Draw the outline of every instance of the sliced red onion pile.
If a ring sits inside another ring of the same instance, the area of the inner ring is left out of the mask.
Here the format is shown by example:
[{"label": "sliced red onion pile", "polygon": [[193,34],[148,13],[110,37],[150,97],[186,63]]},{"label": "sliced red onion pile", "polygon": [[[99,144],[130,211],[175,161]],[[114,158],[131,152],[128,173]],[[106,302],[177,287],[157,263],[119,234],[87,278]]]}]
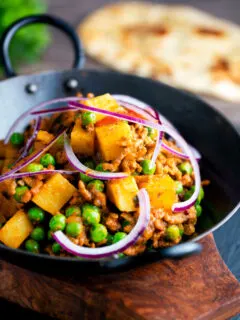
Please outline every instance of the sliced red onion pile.
[{"label": "sliced red onion pile", "polygon": [[81,110],[90,111],[102,114],[116,118],[129,121],[129,122],[142,124],[142,125],[156,129],[160,132],[166,133],[174,139],[183,150],[188,157],[190,161],[194,171],[195,179],[195,190],[190,199],[186,201],[175,204],[171,207],[174,212],[180,212],[184,211],[189,208],[194,204],[197,199],[200,190],[201,182],[199,167],[191,149],[182,137],[172,128],[170,128],[165,125],[161,125],[157,123],[152,122],[143,119],[137,118],[123,114],[118,114],[118,113],[100,109],[91,106],[87,106],[81,103],[75,102],[70,102],[69,105],[79,108]]},{"label": "sliced red onion pile", "polygon": [[88,259],[95,259],[111,257],[115,254],[119,253],[124,251],[131,246],[134,245],[137,240],[143,233],[147,226],[150,219],[150,202],[148,194],[145,189],[141,189],[138,193],[139,207],[139,215],[137,223],[128,235],[117,243],[107,246],[95,248],[82,247],[75,244],[61,231],[56,231],[53,235],[54,240],[60,244],[62,248],[73,255]]}]

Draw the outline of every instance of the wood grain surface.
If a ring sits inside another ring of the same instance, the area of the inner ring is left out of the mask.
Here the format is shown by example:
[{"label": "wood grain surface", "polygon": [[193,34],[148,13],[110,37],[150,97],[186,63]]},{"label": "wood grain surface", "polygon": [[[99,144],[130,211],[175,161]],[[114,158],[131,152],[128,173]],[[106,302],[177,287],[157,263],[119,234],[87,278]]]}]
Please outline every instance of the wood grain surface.
[{"label": "wood grain surface", "polygon": [[[96,283],[94,278],[81,278],[81,274],[78,279],[49,279],[0,261],[0,297],[19,304],[23,307],[38,311],[60,319],[105,319],[107,315],[109,319],[179,319],[199,319],[226,319],[239,312],[239,288],[237,282],[230,273],[216,251],[212,238],[205,238],[205,255],[184,260],[184,265],[181,261],[177,262],[167,261],[163,263],[156,263],[129,273],[98,277]],[[222,257],[240,281],[240,217],[238,213],[222,228],[214,234]],[[22,67],[18,72],[23,73],[30,73],[53,69],[68,69],[71,65],[73,54],[68,48],[69,43],[60,32],[53,30],[52,45],[45,54],[41,62],[33,66]],[[110,0],[49,0],[49,11],[65,19],[76,26],[84,15],[108,2],[115,2]],[[240,0],[184,0],[165,0],[152,2],[175,3],[186,3],[235,22],[240,23]],[[226,116],[240,132],[240,106],[207,97],[202,97]],[[22,316],[26,319],[48,319],[45,316],[41,317],[7,304],[5,299],[0,305],[1,315],[8,315],[9,319]],[[87,59],[86,67],[100,70],[105,68],[91,60]],[[187,305],[186,310],[182,308],[183,300]],[[158,314],[152,314],[155,307]],[[133,294],[137,294],[135,300]]]},{"label": "wood grain surface", "polygon": [[79,319],[101,319],[128,320],[147,319],[151,320],[158,319],[190,319],[226,319],[240,311],[240,285],[230,272],[217,252],[212,235],[208,235],[202,242],[204,250],[200,255],[177,261],[166,260],[161,262],[151,264],[124,272],[90,276],[82,275],[52,278],[34,273],[0,261],[0,297],[16,302],[22,306],[62,320]]}]

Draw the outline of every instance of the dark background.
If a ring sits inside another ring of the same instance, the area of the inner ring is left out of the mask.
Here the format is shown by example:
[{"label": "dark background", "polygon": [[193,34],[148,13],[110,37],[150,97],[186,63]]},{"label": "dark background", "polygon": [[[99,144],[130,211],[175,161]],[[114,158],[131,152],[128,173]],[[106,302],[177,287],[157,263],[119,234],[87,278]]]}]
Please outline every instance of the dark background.
[{"label": "dark background", "polygon": [[[233,218],[229,221],[219,230],[214,233],[217,246],[225,262],[240,282],[240,211],[238,211]],[[68,48],[68,40],[57,31],[53,30],[53,39],[52,44],[45,54],[41,62],[31,66],[23,67],[18,71],[25,73],[39,72],[43,70],[54,69],[66,69],[70,67],[73,56],[71,51]],[[83,16],[106,3],[117,2],[106,0],[49,0],[49,12],[62,17],[75,26],[80,22]],[[189,0],[185,1],[175,0],[168,0],[164,1],[151,1],[162,3],[180,3],[194,6],[220,17],[233,21],[240,24],[240,0]],[[0,300],[0,319],[12,319],[17,316],[26,320],[46,320],[50,318],[28,311],[4,301]],[[240,131],[240,105],[228,103],[210,98],[201,97],[225,114],[228,119],[234,124],[236,128]],[[104,69],[104,67],[99,65],[93,61],[87,60],[87,68]],[[233,319],[240,319],[239,315]],[[81,319],[81,314],[78,318]]]}]

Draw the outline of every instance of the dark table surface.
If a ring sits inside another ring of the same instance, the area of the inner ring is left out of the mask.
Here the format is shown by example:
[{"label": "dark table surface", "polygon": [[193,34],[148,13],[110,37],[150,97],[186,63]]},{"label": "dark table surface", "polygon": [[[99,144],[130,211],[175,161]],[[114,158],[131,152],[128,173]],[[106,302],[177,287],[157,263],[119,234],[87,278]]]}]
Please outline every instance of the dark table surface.
[{"label": "dark table surface", "polygon": [[[215,232],[214,235],[218,248],[225,262],[236,277],[240,282],[240,211],[238,211],[233,218],[228,221],[223,227]],[[68,69],[73,58],[71,51],[67,50],[68,42],[58,31],[53,30],[53,40],[51,48],[48,49],[41,62],[30,67],[25,67],[21,68],[20,73],[26,73],[39,72],[43,70],[54,69]],[[75,26],[77,26],[82,17],[91,11],[99,7],[105,3],[114,2],[110,0],[49,0],[49,12],[53,13],[67,20]],[[220,17],[225,18],[240,23],[240,0],[188,0],[184,1],[176,0],[168,0],[164,1],[153,1],[151,2],[172,3],[182,3],[194,6],[214,14]],[[233,104],[210,98],[202,97],[226,116],[240,132],[240,104]],[[46,320],[48,318],[23,309],[0,299],[0,311],[2,315],[6,315],[10,320],[16,316],[20,317],[23,316],[25,320],[31,319],[38,320]],[[85,67],[97,69],[103,69],[105,68],[92,61],[88,60]],[[233,319],[240,319],[239,315]]]}]

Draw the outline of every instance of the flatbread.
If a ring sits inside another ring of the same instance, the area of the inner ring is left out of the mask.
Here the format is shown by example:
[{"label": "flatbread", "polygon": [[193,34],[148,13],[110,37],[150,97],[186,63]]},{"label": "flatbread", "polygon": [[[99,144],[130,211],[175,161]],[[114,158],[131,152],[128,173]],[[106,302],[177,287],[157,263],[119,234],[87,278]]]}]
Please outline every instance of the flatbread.
[{"label": "flatbread", "polygon": [[90,15],[82,22],[78,29],[79,34],[83,42],[86,52],[92,57],[110,67],[123,72],[134,74],[159,80],[171,85],[198,93],[211,95],[231,101],[240,102],[240,27],[193,8],[185,6],[174,6],[140,2],[131,2],[129,3],[119,3],[103,7]]}]

